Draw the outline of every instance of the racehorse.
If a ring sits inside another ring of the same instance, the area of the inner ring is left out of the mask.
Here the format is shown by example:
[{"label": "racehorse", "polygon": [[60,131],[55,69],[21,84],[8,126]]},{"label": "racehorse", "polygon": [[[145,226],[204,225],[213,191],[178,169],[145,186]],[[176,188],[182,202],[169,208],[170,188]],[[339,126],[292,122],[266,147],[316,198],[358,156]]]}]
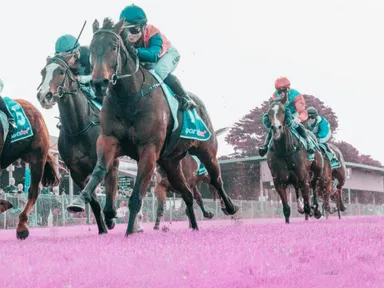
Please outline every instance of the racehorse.
[{"label": "racehorse", "polygon": [[[17,141],[11,141],[11,136],[9,132],[4,140],[4,131],[8,129],[1,123],[0,135],[1,169],[5,169],[11,164],[20,158],[25,162],[30,164],[31,176],[31,183],[28,192],[28,199],[23,211],[19,214],[19,221],[16,230],[18,239],[25,239],[29,236],[28,221],[28,217],[38,197],[40,190],[40,183],[46,187],[58,185],[60,181],[55,157],[49,152],[50,144],[50,139],[46,124],[40,111],[29,102],[21,99],[13,100],[18,103],[23,108],[25,115],[19,111],[15,113],[17,126],[26,124],[28,118],[32,129],[33,135]],[[13,207],[12,205],[4,206],[7,203],[2,202],[1,212]]]},{"label": "racehorse", "polygon": [[[93,62],[92,83],[96,95],[106,95],[103,102],[103,108],[100,115],[101,125],[101,134],[97,141],[98,160],[90,180],[80,196],[67,209],[71,210],[72,208],[90,201],[90,194],[101,181],[110,168],[117,157],[126,155],[138,162],[138,173],[134,189],[130,198],[129,207],[130,212],[126,236],[133,233],[133,227],[136,216],[142,206],[142,198],[146,191],[157,163],[165,171],[172,186],[181,193],[186,204],[193,229],[198,229],[197,223],[193,208],[193,194],[184,177],[180,163],[187,152],[198,157],[205,166],[211,178],[211,183],[217,190],[225,205],[226,212],[232,215],[238,211],[239,207],[233,203],[224,190],[219,163],[216,156],[217,152],[217,143],[214,132],[207,141],[200,141],[185,139],[179,139],[171,151],[164,155],[163,149],[170,138],[174,121],[172,114],[164,93],[153,75],[147,70],[141,67],[135,49],[122,40],[127,38],[119,36],[123,31],[124,18],[115,25],[110,19],[105,18],[102,29],[99,29],[99,24],[96,19],[93,25],[93,38],[90,45],[92,64]],[[190,95],[199,106],[195,109],[210,131],[214,131],[211,122],[203,102],[196,95]]]},{"label": "racehorse", "polygon": [[[286,122],[286,114],[285,107],[280,100],[272,101],[268,111],[268,116],[273,134],[273,138],[272,143],[267,155],[267,161],[272,175],[275,188],[279,195],[282,201],[284,214],[286,223],[289,223],[290,211],[290,206],[288,205],[286,189],[289,184],[293,185],[297,193],[301,190],[304,201],[304,211],[306,221],[311,214],[311,209],[309,200],[310,196],[311,172],[314,185],[319,185],[319,181],[323,168],[323,159],[321,153],[316,149],[313,161],[311,162],[305,147],[293,133]],[[316,190],[319,187],[315,187],[314,194],[316,200]],[[314,140],[315,141],[314,135],[309,133]]]},{"label": "racehorse", "polygon": [[[58,140],[58,148],[60,155],[64,162],[70,170],[70,174],[75,183],[83,190],[97,162],[96,143],[98,137],[100,133],[99,110],[94,102],[88,97],[84,93],[80,87],[75,75],[77,68],[69,68],[66,56],[56,56],[49,59],[42,71],[42,83],[37,95],[38,100],[44,109],[50,109],[57,103],[59,108],[61,123],[60,134]],[[105,178],[106,196],[106,203],[103,211],[108,229],[113,229],[115,225],[114,219],[116,215],[115,199],[117,188],[119,159],[115,159],[112,164]],[[92,191],[89,203],[95,216],[98,228],[98,234],[108,233],[101,214],[101,207],[94,191]]]}]

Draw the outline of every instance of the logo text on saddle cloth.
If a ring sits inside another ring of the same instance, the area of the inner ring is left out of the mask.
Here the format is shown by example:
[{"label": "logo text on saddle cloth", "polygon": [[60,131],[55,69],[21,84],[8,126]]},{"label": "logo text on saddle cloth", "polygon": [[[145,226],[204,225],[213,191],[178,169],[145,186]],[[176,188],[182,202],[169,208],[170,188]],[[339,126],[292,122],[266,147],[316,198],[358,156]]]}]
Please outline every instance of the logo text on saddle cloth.
[{"label": "logo text on saddle cloth", "polygon": [[204,137],[207,132],[207,130],[203,131],[202,131],[198,129],[194,129],[188,128],[185,130],[185,134],[188,135],[190,134],[199,136]]},{"label": "logo text on saddle cloth", "polygon": [[16,121],[17,127],[13,132],[11,136],[11,143],[19,141],[23,139],[25,139],[34,135],[33,132],[31,124],[29,120],[24,111],[23,107],[17,102],[7,97],[2,98],[4,99],[13,117]]}]

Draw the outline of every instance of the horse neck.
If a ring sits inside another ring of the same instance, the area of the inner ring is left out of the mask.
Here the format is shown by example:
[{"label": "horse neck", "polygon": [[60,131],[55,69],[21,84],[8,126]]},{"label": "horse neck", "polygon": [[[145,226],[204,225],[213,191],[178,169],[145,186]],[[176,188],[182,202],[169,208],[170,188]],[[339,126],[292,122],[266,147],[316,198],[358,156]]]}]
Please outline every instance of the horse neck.
[{"label": "horse neck", "polygon": [[68,133],[66,134],[74,135],[80,131],[82,131],[90,121],[91,115],[87,99],[80,89],[79,89],[75,95],[70,94],[66,95],[58,101],[58,105],[60,114],[60,118],[62,125],[63,129]]},{"label": "horse neck", "polygon": [[276,152],[279,153],[288,153],[292,151],[295,147],[296,143],[295,139],[292,134],[289,127],[288,126],[284,126],[284,130],[282,133],[282,134],[279,139],[273,139],[274,143],[274,147]]}]

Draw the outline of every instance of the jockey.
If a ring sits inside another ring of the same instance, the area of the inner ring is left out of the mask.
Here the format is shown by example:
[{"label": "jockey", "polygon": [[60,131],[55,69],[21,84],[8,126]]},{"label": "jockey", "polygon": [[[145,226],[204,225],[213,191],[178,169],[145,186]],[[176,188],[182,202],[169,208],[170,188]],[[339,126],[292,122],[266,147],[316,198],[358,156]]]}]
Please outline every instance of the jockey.
[{"label": "jockey", "polygon": [[[0,111],[4,112],[4,113],[8,119],[8,121],[10,125],[10,131],[8,132],[12,133],[13,130],[17,128],[15,120],[11,114],[2,96],[0,96],[0,104]],[[0,80],[0,95],[1,95],[2,92],[4,87],[4,84],[1,78]]]},{"label": "jockey", "polygon": [[151,24],[147,24],[147,18],[145,13],[142,8],[141,8],[133,4],[124,8],[120,15],[120,20],[125,18],[125,24],[123,33],[123,37],[127,37],[128,42],[136,48],[139,59],[141,63],[145,63],[147,68],[153,68],[160,77],[171,89],[176,95],[180,97],[181,105],[181,110],[187,110],[195,108],[196,104],[190,97],[181,84],[177,77],[171,73],[176,69],[180,59],[180,54],[160,30]]},{"label": "jockey", "polygon": [[332,133],[330,127],[330,123],[326,120],[324,116],[320,116],[316,108],[312,107],[307,108],[308,118],[306,125],[310,131],[311,131],[315,134],[318,139],[319,143],[324,145],[325,147],[334,157],[335,158],[331,160],[337,160],[335,155],[328,145],[327,141],[328,142],[332,135]]},{"label": "jockey", "polygon": [[[272,100],[281,99],[281,102],[285,105],[287,118],[286,120],[288,125],[296,129],[300,136],[304,138],[307,143],[310,143],[309,137],[303,124],[307,120],[308,116],[307,112],[305,108],[305,100],[303,96],[296,90],[290,88],[290,81],[285,77],[281,77],[283,78],[278,78],[275,82],[275,88],[276,90],[272,96]],[[270,129],[268,133],[264,144],[259,149],[259,153],[262,157],[266,154],[268,150],[268,146],[271,140],[272,136],[272,130]],[[268,114],[263,114],[263,123],[265,127],[270,128]],[[312,154],[315,151],[308,145],[307,152]]]},{"label": "jockey", "polygon": [[72,58],[67,59],[67,63],[70,68],[73,68],[78,71],[78,75],[76,77],[80,84],[80,87],[82,91],[93,99],[96,99],[102,105],[102,96],[101,99],[95,96],[94,92],[89,83],[92,78],[91,72],[90,57],[90,52],[88,47],[84,46],[80,46],[80,44],[74,36],[66,34],[57,39],[55,46],[55,55],[63,56],[67,56],[72,55]]}]

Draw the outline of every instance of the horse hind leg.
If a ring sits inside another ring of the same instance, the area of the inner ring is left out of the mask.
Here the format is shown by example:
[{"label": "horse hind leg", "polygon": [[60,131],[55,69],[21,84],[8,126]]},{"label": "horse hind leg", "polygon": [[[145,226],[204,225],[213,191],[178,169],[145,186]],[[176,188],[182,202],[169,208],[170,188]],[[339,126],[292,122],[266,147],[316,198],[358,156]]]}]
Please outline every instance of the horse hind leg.
[{"label": "horse hind leg", "polygon": [[210,144],[205,142],[199,144],[204,146],[198,148],[191,151],[190,152],[197,156],[200,160],[205,166],[207,170],[211,180],[211,185],[215,187],[225,206],[221,208],[226,215],[233,215],[237,213],[240,207],[235,203],[233,203],[230,197],[229,197],[224,189],[223,181],[221,175],[221,170],[214,150],[208,147],[204,147]]},{"label": "horse hind leg", "polygon": [[193,192],[195,200],[200,207],[203,213],[203,216],[208,219],[212,219],[214,215],[213,213],[205,210],[204,204],[202,198],[202,196],[200,192],[197,187],[196,185],[193,189]]},{"label": "horse hind leg", "polygon": [[28,217],[38,197],[39,193],[39,185],[42,179],[43,175],[44,168],[46,160],[46,157],[42,157],[40,156],[29,160],[32,160],[27,162],[30,163],[31,177],[31,184],[29,188],[28,194],[28,198],[27,203],[22,211],[19,216],[19,221],[16,228],[17,238],[22,240],[26,239],[29,235],[29,230],[27,222],[28,222]]},{"label": "horse hind leg", "polygon": [[172,163],[163,161],[159,163],[162,168],[166,171],[168,179],[172,187],[176,190],[180,192],[185,203],[187,207],[187,211],[191,226],[193,230],[198,230],[198,227],[193,207],[193,193],[186,182],[184,175],[181,169],[180,161],[177,163]]}]

